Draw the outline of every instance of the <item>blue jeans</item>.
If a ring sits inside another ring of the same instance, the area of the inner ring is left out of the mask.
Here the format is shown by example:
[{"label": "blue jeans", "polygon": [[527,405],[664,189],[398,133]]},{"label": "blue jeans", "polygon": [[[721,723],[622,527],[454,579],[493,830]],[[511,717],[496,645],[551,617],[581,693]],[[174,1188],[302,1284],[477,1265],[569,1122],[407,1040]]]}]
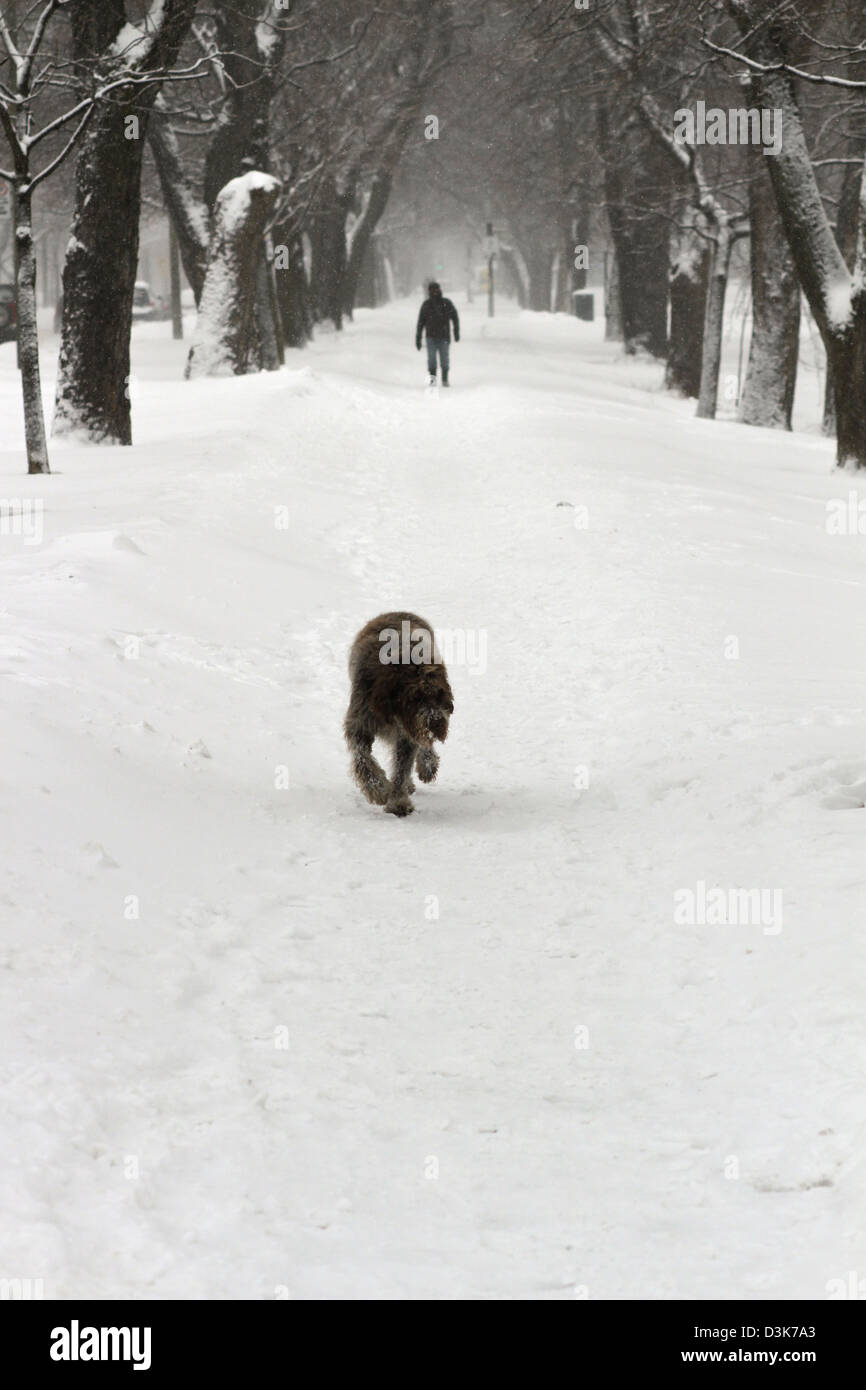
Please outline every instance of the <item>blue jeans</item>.
[{"label": "blue jeans", "polygon": [[450,343],[448,339],[431,339],[428,335],[427,344],[428,372],[431,376],[435,376],[437,371],[437,351],[441,364],[443,379],[449,372],[449,355]]}]

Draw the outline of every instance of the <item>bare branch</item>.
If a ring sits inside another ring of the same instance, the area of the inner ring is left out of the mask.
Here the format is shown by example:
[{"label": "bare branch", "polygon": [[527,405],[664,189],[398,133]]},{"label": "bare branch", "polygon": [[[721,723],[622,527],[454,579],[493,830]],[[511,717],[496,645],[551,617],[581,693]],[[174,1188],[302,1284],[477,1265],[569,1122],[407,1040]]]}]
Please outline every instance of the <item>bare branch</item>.
[{"label": "bare branch", "polygon": [[61,0],[49,0],[36,22],[26,56],[22,61],[18,81],[19,89],[22,94],[26,94],[29,87],[30,75],[35,56],[39,52],[48,23],[60,5]]},{"label": "bare branch", "polygon": [[750,70],[763,74],[785,74],[816,85],[825,85],[854,90],[866,90],[866,81],[849,79],[832,76],[809,73],[803,69],[782,61],[774,63],[762,63],[748,57],[740,52],[716,44],[704,35],[700,41],[714,52],[745,64]]},{"label": "bare branch", "polygon": [[2,38],[10,58],[16,71],[16,78],[19,78],[22,61],[21,55],[13,39],[8,23],[2,10],[0,10],[0,38]]},{"label": "bare branch", "polygon": [[72,135],[57,156],[43,169],[36,174],[30,181],[30,187],[31,191],[47,178],[62,164],[77,142],[85,129],[95,110],[95,103],[91,103],[82,118]]}]

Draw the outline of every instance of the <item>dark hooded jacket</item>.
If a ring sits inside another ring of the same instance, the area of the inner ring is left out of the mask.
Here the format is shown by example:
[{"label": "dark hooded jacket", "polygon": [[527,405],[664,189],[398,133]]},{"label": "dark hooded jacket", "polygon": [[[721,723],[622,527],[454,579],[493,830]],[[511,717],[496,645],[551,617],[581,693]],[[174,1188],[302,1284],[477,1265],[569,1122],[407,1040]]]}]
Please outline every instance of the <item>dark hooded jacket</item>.
[{"label": "dark hooded jacket", "polygon": [[450,324],[454,324],[454,341],[459,342],[460,333],[458,313],[453,303],[442,295],[440,286],[435,282],[431,282],[428,288],[429,292],[428,297],[421,306],[416,327],[416,347],[421,347],[422,333],[426,330],[427,338],[450,341]]}]

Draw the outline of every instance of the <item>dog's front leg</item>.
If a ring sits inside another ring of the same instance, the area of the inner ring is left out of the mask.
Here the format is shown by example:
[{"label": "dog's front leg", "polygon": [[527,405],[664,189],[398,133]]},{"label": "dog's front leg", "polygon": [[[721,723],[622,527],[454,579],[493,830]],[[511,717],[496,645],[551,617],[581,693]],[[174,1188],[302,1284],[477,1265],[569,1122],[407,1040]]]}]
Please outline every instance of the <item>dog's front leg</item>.
[{"label": "dog's front leg", "polygon": [[402,817],[409,815],[414,810],[408,793],[411,785],[411,773],[415,760],[416,746],[409,738],[401,737],[396,740],[392,777],[391,792],[385,806],[387,812]]},{"label": "dog's front leg", "polygon": [[391,788],[385,773],[372,754],[373,736],[364,729],[347,720],[345,733],[347,742],[352,758],[352,775],[358,786],[368,801],[375,805],[385,805],[391,793]]},{"label": "dog's front leg", "polygon": [[429,783],[435,780],[439,766],[439,757],[431,747],[417,750],[416,769],[421,782]]}]

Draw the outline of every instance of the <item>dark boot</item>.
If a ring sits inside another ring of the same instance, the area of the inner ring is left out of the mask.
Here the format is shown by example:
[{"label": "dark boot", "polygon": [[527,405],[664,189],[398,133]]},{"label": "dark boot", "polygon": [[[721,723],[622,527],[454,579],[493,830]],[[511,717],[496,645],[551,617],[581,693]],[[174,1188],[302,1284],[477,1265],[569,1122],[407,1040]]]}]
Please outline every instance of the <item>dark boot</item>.
[{"label": "dark boot", "polygon": [[443,370],[442,375],[442,387],[448,387],[449,385],[448,371]]}]

